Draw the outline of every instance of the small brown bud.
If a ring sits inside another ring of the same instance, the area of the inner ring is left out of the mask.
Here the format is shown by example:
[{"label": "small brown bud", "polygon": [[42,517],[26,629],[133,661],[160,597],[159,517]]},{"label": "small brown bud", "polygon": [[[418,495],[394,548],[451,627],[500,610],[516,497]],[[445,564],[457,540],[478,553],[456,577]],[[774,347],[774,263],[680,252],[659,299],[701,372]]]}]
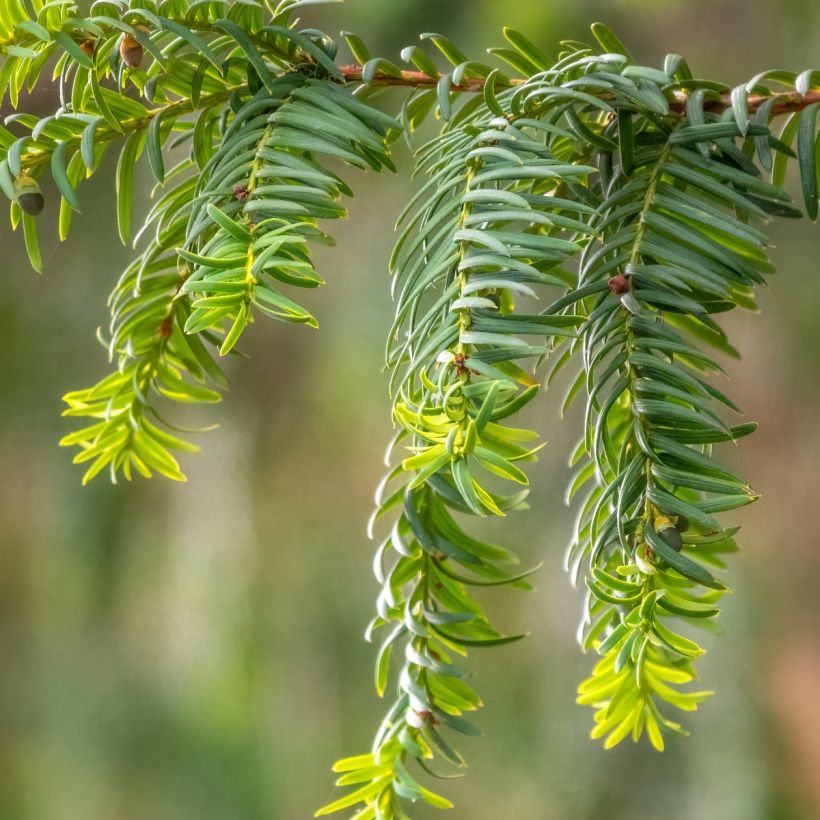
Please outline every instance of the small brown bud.
[{"label": "small brown bud", "polygon": [[88,58],[93,58],[96,46],[96,39],[88,38],[83,40],[79,43],[79,47]]},{"label": "small brown bud", "polygon": [[40,214],[44,207],[44,198],[37,182],[25,174],[14,181],[14,191],[16,196],[16,200],[24,213],[30,216],[36,216]]},{"label": "small brown bud", "polygon": [[233,189],[233,194],[237,200],[242,201],[248,196],[249,192],[247,188],[243,185],[236,185]]},{"label": "small brown bud", "polygon": [[430,711],[424,709],[416,713],[422,721],[431,723],[434,727],[439,724],[439,719]]},{"label": "small brown bud", "polygon": [[618,295],[625,293],[629,290],[629,281],[627,277],[621,274],[618,274],[608,280],[608,285],[611,292]]},{"label": "small brown bud", "polygon": [[144,56],[144,50],[141,44],[132,36],[126,33],[120,42],[119,50],[121,58],[125,65],[131,68],[136,68],[140,66]]},{"label": "small brown bud", "polygon": [[465,365],[465,357],[463,353],[458,353],[454,355],[453,363],[455,368],[458,375],[462,375],[468,372],[468,369]]}]

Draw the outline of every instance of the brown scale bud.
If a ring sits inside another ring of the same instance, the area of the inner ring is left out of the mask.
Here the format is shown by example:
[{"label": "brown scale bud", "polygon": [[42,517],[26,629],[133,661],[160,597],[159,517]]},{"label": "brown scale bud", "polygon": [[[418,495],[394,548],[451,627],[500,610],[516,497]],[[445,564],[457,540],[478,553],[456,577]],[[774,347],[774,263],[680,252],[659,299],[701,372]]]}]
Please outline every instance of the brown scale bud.
[{"label": "brown scale bud", "polygon": [[427,710],[422,710],[417,712],[418,717],[424,722],[428,722],[435,726],[439,724],[439,720],[431,711]]},{"label": "brown scale bud", "polygon": [[456,371],[459,376],[469,373],[469,369],[465,365],[466,359],[463,353],[458,353],[454,355],[453,363]]},{"label": "brown scale bud", "polygon": [[242,201],[248,196],[249,192],[247,188],[243,185],[236,185],[233,189],[233,194],[237,200]]},{"label": "brown scale bud", "polygon": [[144,50],[142,45],[132,36],[126,33],[120,42],[119,50],[123,63],[130,68],[138,68],[142,62],[144,55]]},{"label": "brown scale bud", "polygon": [[96,39],[88,38],[83,40],[79,43],[79,47],[88,58],[93,58],[96,46]]},{"label": "brown scale bud", "polygon": [[619,274],[608,280],[608,285],[611,292],[617,295],[625,294],[629,289],[629,280],[626,276]]},{"label": "brown scale bud", "polygon": [[24,213],[30,216],[36,216],[40,214],[44,207],[44,198],[39,185],[35,180],[28,176],[24,175],[14,181],[14,190],[17,202]]}]

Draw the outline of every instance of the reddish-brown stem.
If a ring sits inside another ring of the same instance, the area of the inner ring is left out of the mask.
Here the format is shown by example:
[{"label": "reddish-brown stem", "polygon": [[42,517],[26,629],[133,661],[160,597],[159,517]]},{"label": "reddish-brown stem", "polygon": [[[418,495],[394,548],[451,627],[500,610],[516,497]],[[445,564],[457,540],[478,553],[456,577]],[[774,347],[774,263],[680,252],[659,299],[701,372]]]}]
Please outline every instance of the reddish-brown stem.
[{"label": "reddish-brown stem", "polygon": [[[795,112],[807,107],[813,103],[820,103],[820,90],[813,90],[803,94],[794,92],[778,95],[779,101],[773,105],[771,112],[774,115]],[[768,100],[770,96],[762,95],[754,95],[748,97],[748,103],[750,110],[754,110]],[[725,108],[731,105],[729,100],[722,106]]]},{"label": "reddish-brown stem", "polygon": [[[400,76],[377,71],[370,81],[370,84],[385,86],[421,87],[436,86],[440,79],[440,75],[433,75],[418,71],[402,71]],[[485,78],[465,78],[461,84],[452,84],[453,91],[481,91],[484,86]],[[357,65],[349,65],[338,67],[346,80],[353,82],[362,81],[362,67]],[[517,85],[524,83],[522,79],[511,79],[510,84]]]},{"label": "reddish-brown stem", "polygon": [[[432,87],[438,84],[441,77],[419,71],[402,71],[400,76],[378,71],[369,82],[375,85],[409,87]],[[771,109],[772,115],[778,115],[799,111],[811,104],[820,102],[820,90],[813,90],[804,94],[789,92],[771,95],[778,99]],[[461,83],[452,85],[453,91],[473,92],[482,91],[485,82],[484,78],[465,78]],[[729,93],[721,95],[719,99],[707,99],[704,103],[705,110],[718,113],[732,106],[731,97]],[[362,67],[357,65],[340,66],[341,72],[347,81],[362,82]],[[749,95],[748,100],[749,111],[753,112],[769,99],[770,95]],[[676,91],[676,101],[671,103],[670,108],[675,111],[683,111],[686,101],[686,93]],[[509,84],[520,85],[524,80],[512,79]],[[605,98],[611,95],[600,95]]]}]

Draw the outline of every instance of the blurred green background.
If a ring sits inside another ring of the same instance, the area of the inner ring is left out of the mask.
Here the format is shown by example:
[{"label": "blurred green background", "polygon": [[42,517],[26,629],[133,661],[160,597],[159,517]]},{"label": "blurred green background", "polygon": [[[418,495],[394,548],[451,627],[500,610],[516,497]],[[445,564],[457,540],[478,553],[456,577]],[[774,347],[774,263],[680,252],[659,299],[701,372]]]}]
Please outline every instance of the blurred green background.
[{"label": "blurred green background", "polygon": [[[367,749],[383,707],[371,689],[374,650],[361,638],[376,592],[364,529],[390,429],[381,351],[391,312],[386,264],[392,238],[389,228],[410,188],[408,151],[398,148],[403,178],[356,178],[350,223],[335,226],[338,249],[316,255],[329,285],[308,298],[321,323],[320,333],[261,320],[246,339],[250,362],[229,362],[232,390],[214,411],[222,429],[202,437],[203,455],[186,459],[187,485],[155,481],[112,487],[102,478],[86,489],[56,440],[72,426],[60,417],[62,392],[92,384],[108,366],[93,331],[106,321],[105,297],[129,255],[116,241],[111,167],[81,189],[84,212],[64,247],[46,230],[44,276],[28,270],[21,238],[2,228],[0,326],[0,818],[6,820],[301,820],[332,796],[331,760]],[[486,737],[464,741],[469,776],[448,786],[459,817],[475,820],[656,820],[793,820],[820,817],[820,705],[818,466],[820,450],[820,229],[806,222],[774,227],[779,275],[761,296],[762,315],[734,315],[727,322],[745,360],[728,364],[731,394],[761,429],[726,454],[764,497],[735,517],[745,525],[723,616],[724,638],[709,638],[701,677],[718,694],[687,720],[693,737],[671,742],[664,756],[627,744],[605,753],[587,737],[592,713],[574,705],[574,689],[592,663],[573,642],[580,598],[560,570],[573,513],[562,504],[567,452],[579,431],[578,418],[558,419],[559,395],[547,395],[530,416],[550,441],[534,473],[532,511],[505,521],[498,534],[533,561],[544,560],[534,593],[499,592],[485,596],[502,629],[531,631],[529,640],[473,658],[487,707],[478,717]],[[604,19],[648,65],[674,50],[687,56],[696,73],[738,84],[764,68],[801,69],[820,65],[820,8],[815,0],[579,0],[563,4],[520,0],[349,0],[344,6],[310,11],[307,21],[333,33],[345,28],[362,33],[374,52],[393,57],[421,31],[442,31],[478,56],[510,24],[553,54],[559,38],[585,38],[589,22]],[[46,110],[54,99],[44,92],[26,105]],[[148,168],[142,168],[142,200],[149,190]],[[56,207],[42,217],[53,229]],[[393,111],[400,97],[384,96]]]}]

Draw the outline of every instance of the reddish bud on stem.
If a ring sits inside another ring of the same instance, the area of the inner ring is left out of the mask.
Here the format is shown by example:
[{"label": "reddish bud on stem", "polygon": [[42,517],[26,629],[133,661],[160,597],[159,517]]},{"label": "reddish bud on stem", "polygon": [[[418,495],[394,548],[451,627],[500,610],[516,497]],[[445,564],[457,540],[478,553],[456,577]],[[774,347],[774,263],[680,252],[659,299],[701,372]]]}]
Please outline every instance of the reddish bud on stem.
[{"label": "reddish bud on stem", "polygon": [[608,285],[611,292],[618,295],[625,293],[629,290],[629,282],[628,278],[621,274],[618,274],[608,280]]}]

